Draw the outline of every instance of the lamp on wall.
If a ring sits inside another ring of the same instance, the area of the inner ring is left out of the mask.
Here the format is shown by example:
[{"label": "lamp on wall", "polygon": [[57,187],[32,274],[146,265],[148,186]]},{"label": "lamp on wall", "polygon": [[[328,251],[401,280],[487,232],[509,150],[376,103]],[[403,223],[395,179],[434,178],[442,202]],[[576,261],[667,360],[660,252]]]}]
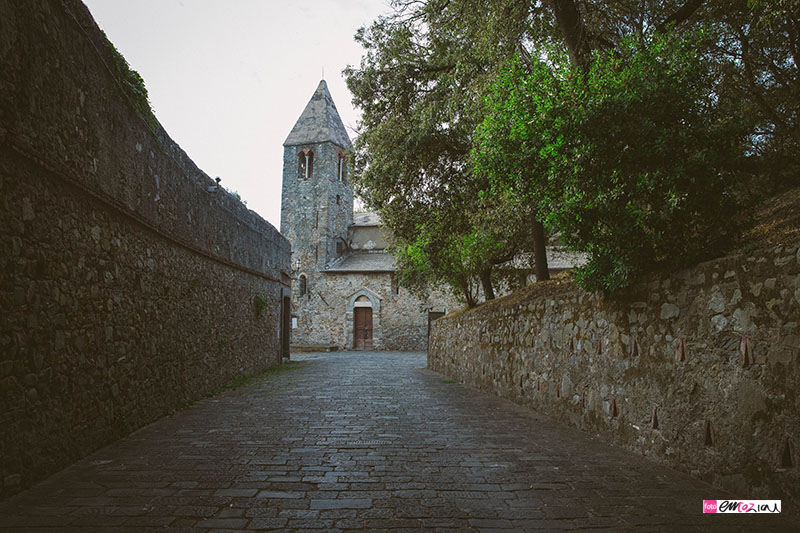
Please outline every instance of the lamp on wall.
[{"label": "lamp on wall", "polygon": [[216,184],[208,186],[208,192],[211,193],[216,192],[220,186],[221,178],[216,176],[215,180]]}]

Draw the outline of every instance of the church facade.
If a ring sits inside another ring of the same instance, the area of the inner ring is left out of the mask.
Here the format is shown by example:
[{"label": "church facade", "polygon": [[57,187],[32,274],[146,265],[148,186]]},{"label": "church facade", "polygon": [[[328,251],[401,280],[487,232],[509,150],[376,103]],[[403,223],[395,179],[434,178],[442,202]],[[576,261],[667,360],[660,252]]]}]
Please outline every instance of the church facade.
[{"label": "church facade", "polygon": [[322,349],[422,350],[426,348],[429,321],[459,306],[456,300],[444,289],[433,289],[424,295],[418,295],[398,286],[393,257],[387,250],[387,233],[374,213],[354,213],[353,188],[347,173],[346,151],[350,146],[350,140],[324,80],[319,85],[284,143],[280,230],[292,244],[292,346]]}]

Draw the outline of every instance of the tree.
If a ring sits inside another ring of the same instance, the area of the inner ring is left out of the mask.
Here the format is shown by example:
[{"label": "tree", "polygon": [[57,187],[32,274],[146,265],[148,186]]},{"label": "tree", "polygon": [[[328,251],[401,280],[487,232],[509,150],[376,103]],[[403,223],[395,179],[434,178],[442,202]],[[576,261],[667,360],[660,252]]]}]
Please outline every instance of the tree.
[{"label": "tree", "polygon": [[[448,212],[447,224],[436,229],[447,234],[457,231],[463,243],[486,242],[491,235],[501,240],[502,246],[479,246],[473,252],[471,280],[481,279],[487,299],[492,297],[491,268],[520,251],[534,251],[537,280],[548,279],[544,229],[532,202],[513,201],[513,209],[505,209],[502,226],[493,225],[500,200],[489,193],[489,185],[473,174],[469,154],[475,128],[482,118],[481,100],[496,68],[525,44],[566,45],[578,55],[586,56],[597,46],[613,47],[630,28],[645,28],[649,20],[662,20],[685,5],[676,1],[646,2],[627,0],[613,2],[560,0],[521,2],[514,0],[394,0],[395,13],[359,30],[355,38],[366,48],[360,67],[344,71],[356,104],[364,113],[355,147],[353,165],[356,190],[370,208],[378,211],[394,236],[395,252],[416,242],[416,233],[423,225],[433,232],[429,219],[441,219],[440,212]],[[439,249],[425,246],[430,264],[453,264],[433,257]],[[427,272],[435,277],[437,269]]]},{"label": "tree", "polygon": [[486,101],[490,112],[478,130],[478,147],[474,152],[477,174],[487,176],[497,190],[510,190],[509,196],[535,202],[553,230],[561,232],[566,244],[589,255],[589,263],[576,272],[584,288],[612,290],[624,287],[647,271],[691,263],[729,244],[743,218],[730,216],[738,211],[736,170],[743,159],[748,128],[715,92],[716,80],[696,51],[697,39],[682,38],[675,34],[653,32],[643,40],[631,37],[613,51],[595,54],[587,63],[576,65],[562,52],[554,51],[532,60],[527,68],[518,57],[496,78],[493,95]]},{"label": "tree", "polygon": [[[641,131],[651,118],[646,144],[656,153],[668,148],[679,158],[687,139],[704,130],[737,156],[732,158],[754,177],[766,167],[797,169],[797,92],[798,0],[613,0],[395,0],[396,14],[379,20],[356,35],[367,50],[360,67],[347,69],[348,84],[365,116],[354,154],[357,190],[395,233],[397,251],[417,243],[417,234],[423,226],[430,242],[462,247],[460,269],[467,268],[470,285],[485,279],[486,298],[491,297],[491,269],[510,253],[544,249],[542,217],[549,216],[548,225],[569,241],[582,223],[566,224],[568,209],[554,208],[555,198],[576,209],[582,199],[530,186],[546,173],[527,156],[539,149],[544,168],[559,169],[550,184],[576,186],[564,177],[570,168],[575,181],[581,172],[597,172],[602,166],[591,157],[609,157],[604,173],[636,176],[634,159],[614,158],[613,146],[630,155],[640,143],[614,144],[620,138],[583,131],[583,122],[596,125],[601,116],[612,130]],[[519,73],[514,82],[535,79],[551,90],[549,112],[533,117],[542,123],[541,133],[523,141],[500,138],[507,125],[483,126],[483,163],[469,160],[475,129],[487,111],[481,104],[493,79],[508,81],[508,73],[496,70],[516,54]],[[663,243],[652,259],[620,256],[620,265],[609,256],[610,241],[594,254],[607,262],[586,284],[611,287],[622,286],[641,272],[667,264]],[[741,184],[763,182],[729,171],[713,153],[702,163],[716,174],[699,180],[699,190],[724,174],[725,205],[733,201]],[[670,92],[666,86],[644,77],[661,74],[658,63],[664,61],[677,67],[668,80],[698,82],[709,94]],[[446,247],[431,244],[423,247],[428,277],[454,279],[441,269],[454,264]],[[603,84],[618,84],[617,70],[627,73],[637,90],[623,92],[615,102],[602,92]],[[658,178],[649,177],[653,206],[666,197],[658,187],[678,175],[660,166]],[[685,132],[667,119],[670,111],[687,114],[691,128]],[[660,223],[653,217],[619,216],[655,229]],[[742,143],[743,123],[732,118],[759,117]],[[630,114],[627,104],[655,114],[643,121]],[[649,106],[653,98],[678,106],[659,111]],[[679,209],[666,205],[666,212],[693,211],[686,202],[678,201]],[[687,41],[695,48],[678,53],[671,45]],[[532,64],[544,62],[553,81]],[[602,204],[609,207],[626,196],[621,193],[612,203],[608,194]],[[677,140],[658,135],[658,128],[677,136]],[[536,268],[544,266],[547,258],[537,255]],[[572,109],[558,102],[568,96]],[[565,153],[578,159],[571,163],[562,158]],[[670,35],[670,46],[657,39]],[[645,202],[640,214],[652,212]],[[643,159],[644,177],[650,164]],[[598,69],[609,69],[605,79]],[[688,104],[694,96],[697,110]],[[621,232],[631,239],[636,232]],[[609,109],[623,112],[618,118]]]},{"label": "tree", "polygon": [[507,228],[515,228],[530,233],[520,221],[527,220],[523,214],[508,213],[504,227],[485,223],[482,217],[486,210],[480,195],[485,186],[473,176],[468,157],[475,128],[482,115],[481,96],[494,63],[488,47],[473,45],[466,33],[473,28],[451,23],[452,7],[445,1],[433,1],[411,9],[410,4],[398,3],[399,10],[394,16],[382,18],[357,33],[356,38],[367,50],[359,68],[349,68],[344,72],[355,103],[363,112],[359,135],[353,146],[353,180],[357,191],[369,208],[378,211],[393,237],[393,249],[401,258],[401,281],[423,279],[448,283],[470,303],[473,284],[481,283],[486,300],[494,297],[491,275],[493,266],[512,257],[524,240],[508,237]]}]

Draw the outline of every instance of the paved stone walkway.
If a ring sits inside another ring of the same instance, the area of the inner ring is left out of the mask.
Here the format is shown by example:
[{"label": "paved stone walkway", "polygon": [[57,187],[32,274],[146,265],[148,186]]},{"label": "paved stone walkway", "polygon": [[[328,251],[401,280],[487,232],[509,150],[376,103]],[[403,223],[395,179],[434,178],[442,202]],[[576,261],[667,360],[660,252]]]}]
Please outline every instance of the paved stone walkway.
[{"label": "paved stone walkway", "polygon": [[425,368],[425,354],[363,352],[296,355],[296,367],[208,400],[151,425],[102,450],[0,506],[0,531],[96,531],[299,530],[483,531],[589,529],[672,531],[791,530],[780,515],[702,515],[702,500],[734,497],[632,454],[602,444],[515,405],[446,380]]}]

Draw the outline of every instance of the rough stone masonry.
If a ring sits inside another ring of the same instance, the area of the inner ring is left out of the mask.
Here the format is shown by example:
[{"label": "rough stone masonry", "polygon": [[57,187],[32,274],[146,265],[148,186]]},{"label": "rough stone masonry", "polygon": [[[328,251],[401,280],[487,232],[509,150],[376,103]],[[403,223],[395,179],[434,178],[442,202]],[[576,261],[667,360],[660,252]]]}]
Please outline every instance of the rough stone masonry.
[{"label": "rough stone masonry", "polygon": [[214,184],[157,125],[148,124],[131,104],[116,69],[114,52],[84,6],[78,0],[0,2],[0,302],[0,478],[3,496],[16,492],[101,446],[229,383],[280,361],[279,318],[281,301],[288,296],[289,244],[276,229],[221,189],[210,189]]},{"label": "rough stone masonry", "polygon": [[800,442],[800,251],[797,245],[764,249],[755,254],[726,256],[668,276],[657,276],[625,294],[610,298],[582,292],[572,283],[528,288],[528,297],[505,298],[434,322],[428,360],[430,368],[532,408],[733,491],[742,498],[781,499],[796,503],[800,498],[800,477],[797,446]]}]

